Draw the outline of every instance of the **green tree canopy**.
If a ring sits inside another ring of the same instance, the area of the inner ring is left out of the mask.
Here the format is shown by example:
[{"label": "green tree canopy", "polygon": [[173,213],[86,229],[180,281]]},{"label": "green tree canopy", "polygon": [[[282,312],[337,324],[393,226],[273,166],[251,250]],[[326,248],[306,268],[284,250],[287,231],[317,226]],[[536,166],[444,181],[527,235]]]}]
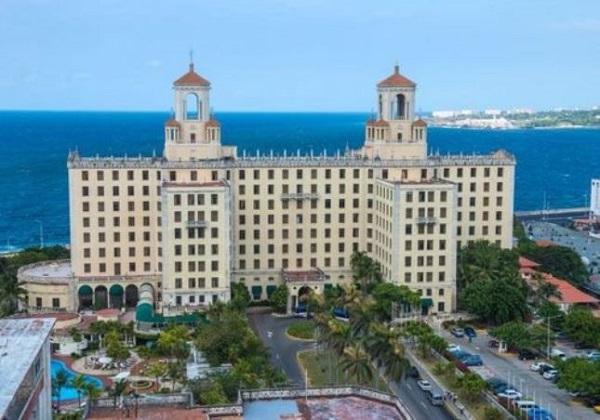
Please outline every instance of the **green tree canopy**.
[{"label": "green tree canopy", "polygon": [[556,245],[541,247],[537,246],[529,248],[525,252],[525,256],[541,264],[540,271],[551,273],[556,277],[567,280],[573,284],[578,285],[586,281],[589,274],[578,253],[573,249],[563,246]]},{"label": "green tree canopy", "polygon": [[565,332],[577,343],[587,346],[596,347],[600,342],[600,320],[594,317],[592,313],[587,309],[583,308],[573,307],[566,316],[563,323]]},{"label": "green tree canopy", "polygon": [[276,313],[285,313],[287,310],[287,304],[289,293],[288,287],[284,284],[280,284],[277,288],[272,294],[270,298],[271,305]]},{"label": "green tree canopy", "polygon": [[559,373],[557,383],[558,387],[573,392],[578,392],[587,394],[593,398],[600,399],[600,362],[591,362],[583,358],[571,358],[563,362],[558,365]]}]

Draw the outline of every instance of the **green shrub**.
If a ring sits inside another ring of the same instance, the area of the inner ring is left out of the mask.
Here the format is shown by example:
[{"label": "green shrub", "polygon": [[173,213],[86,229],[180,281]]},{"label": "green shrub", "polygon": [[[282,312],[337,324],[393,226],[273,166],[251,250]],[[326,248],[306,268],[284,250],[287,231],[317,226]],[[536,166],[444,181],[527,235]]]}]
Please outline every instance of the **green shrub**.
[{"label": "green shrub", "polygon": [[305,320],[307,321],[301,321],[292,325],[287,330],[287,332],[290,336],[302,339],[314,339],[314,334],[315,330],[314,323],[311,321]]}]

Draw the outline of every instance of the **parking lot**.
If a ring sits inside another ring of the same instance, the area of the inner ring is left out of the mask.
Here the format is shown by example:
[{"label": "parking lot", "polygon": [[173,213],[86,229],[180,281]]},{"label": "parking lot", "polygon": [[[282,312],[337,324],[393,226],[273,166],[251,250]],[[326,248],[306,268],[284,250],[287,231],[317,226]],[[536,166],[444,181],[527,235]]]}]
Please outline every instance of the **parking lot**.
[{"label": "parking lot", "polygon": [[484,366],[474,366],[469,369],[478,373],[485,379],[496,377],[503,378],[512,386],[520,391],[527,399],[534,400],[536,404],[549,410],[558,419],[588,419],[596,415],[593,410],[573,401],[568,392],[560,389],[551,381],[543,378],[540,374],[529,369],[533,361],[520,361],[516,355],[510,354],[499,354],[497,349],[490,348],[487,343],[491,338],[485,333],[479,332],[477,337],[473,338],[471,342],[466,338],[456,338],[447,331],[442,330],[442,336],[450,343],[459,345],[464,352],[480,355],[484,362]]}]

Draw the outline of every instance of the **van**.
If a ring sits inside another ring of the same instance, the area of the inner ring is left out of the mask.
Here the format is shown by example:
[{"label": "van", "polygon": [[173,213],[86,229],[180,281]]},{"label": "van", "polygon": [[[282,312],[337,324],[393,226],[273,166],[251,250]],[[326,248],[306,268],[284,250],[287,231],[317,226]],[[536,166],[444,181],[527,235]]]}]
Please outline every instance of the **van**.
[{"label": "van", "polygon": [[532,408],[536,408],[537,406],[535,402],[536,401],[528,400],[520,400],[515,402],[515,405],[518,409],[523,410],[528,410]]},{"label": "van", "polygon": [[427,392],[428,398],[431,404],[435,406],[442,406],[444,402],[444,400],[443,395],[439,392],[431,390],[430,390],[428,391]]}]

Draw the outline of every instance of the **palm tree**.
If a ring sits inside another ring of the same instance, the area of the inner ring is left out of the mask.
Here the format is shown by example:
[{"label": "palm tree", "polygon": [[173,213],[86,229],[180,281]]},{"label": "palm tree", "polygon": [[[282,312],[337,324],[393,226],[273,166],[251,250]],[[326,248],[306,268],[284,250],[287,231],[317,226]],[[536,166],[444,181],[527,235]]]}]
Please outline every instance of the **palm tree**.
[{"label": "palm tree", "polygon": [[69,385],[77,391],[78,399],[78,407],[81,408],[81,395],[84,391],[84,390],[86,383],[86,378],[82,374],[75,376],[69,381]]},{"label": "palm tree", "polygon": [[113,406],[116,407],[117,405],[117,399],[124,394],[127,387],[127,381],[123,379],[120,380],[116,382],[115,382],[113,387],[109,390],[109,394],[113,397]]},{"label": "palm tree", "polygon": [[164,377],[168,372],[168,367],[166,363],[162,362],[158,362],[149,366],[147,370],[146,369],[146,374],[154,378],[155,378],[156,388],[156,392],[159,392],[159,383],[160,379]]},{"label": "palm tree", "polygon": [[23,286],[25,282],[19,282],[15,275],[8,275],[6,273],[0,277],[0,318],[15,313],[19,308],[19,303],[27,300],[27,291]]},{"label": "palm tree", "polygon": [[373,376],[373,372],[371,362],[368,354],[364,351],[360,345],[351,345],[344,349],[342,358],[339,363],[339,365],[346,374],[355,379],[356,383],[360,385],[367,383],[369,383]]},{"label": "palm tree", "polygon": [[57,392],[57,410],[60,414],[61,391],[68,383],[69,381],[67,372],[63,369],[61,369],[56,372],[55,376],[52,380],[54,387]]},{"label": "palm tree", "polygon": [[360,299],[354,304],[352,312],[350,316],[350,323],[352,327],[352,331],[354,336],[361,336],[366,334],[373,319],[373,314],[371,310],[373,306],[373,299],[369,297],[365,297]]},{"label": "palm tree", "polygon": [[330,320],[329,327],[330,331],[327,337],[327,341],[332,349],[339,355],[343,353],[345,348],[351,344],[354,340],[352,334],[352,330],[350,324],[334,320]]},{"label": "palm tree", "polygon": [[94,382],[86,382],[84,389],[85,389],[85,394],[87,395],[89,404],[89,412],[91,413],[93,406],[93,401],[97,398],[102,394],[102,391],[98,388]]}]

